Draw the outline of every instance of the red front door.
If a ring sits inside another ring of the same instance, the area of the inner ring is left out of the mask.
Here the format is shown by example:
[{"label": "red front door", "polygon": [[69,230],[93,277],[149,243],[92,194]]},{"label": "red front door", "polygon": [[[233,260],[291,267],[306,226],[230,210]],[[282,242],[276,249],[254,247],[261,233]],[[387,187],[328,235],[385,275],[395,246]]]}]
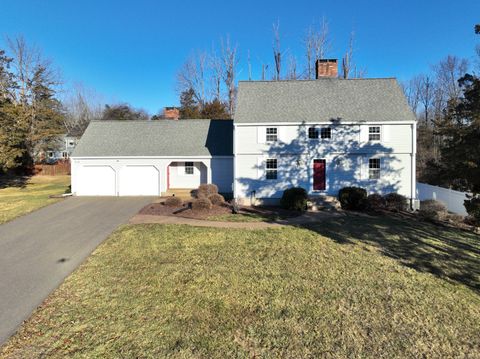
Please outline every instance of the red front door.
[{"label": "red front door", "polygon": [[326,161],[323,159],[316,159],[314,160],[313,169],[313,190],[318,191],[325,190],[326,186],[326,173],[325,169],[326,165]]}]

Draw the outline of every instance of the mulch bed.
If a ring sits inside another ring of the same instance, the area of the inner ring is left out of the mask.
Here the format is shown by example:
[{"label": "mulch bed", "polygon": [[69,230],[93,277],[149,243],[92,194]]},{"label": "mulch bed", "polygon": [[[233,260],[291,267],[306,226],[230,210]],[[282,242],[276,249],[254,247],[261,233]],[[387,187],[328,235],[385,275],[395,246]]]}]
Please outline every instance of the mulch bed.
[{"label": "mulch bed", "polygon": [[[213,208],[209,210],[196,211],[191,209],[188,202],[184,203],[182,207],[170,207],[165,205],[163,201],[156,203],[152,203],[146,206],[139,211],[139,214],[166,216],[173,216],[196,219],[206,219],[212,216],[218,216],[232,213],[232,208],[229,203],[219,206],[213,206]],[[298,216],[301,213],[287,210],[277,207],[242,207],[238,210],[240,214],[255,214],[263,216],[267,219],[275,217],[276,218],[289,218]]]}]

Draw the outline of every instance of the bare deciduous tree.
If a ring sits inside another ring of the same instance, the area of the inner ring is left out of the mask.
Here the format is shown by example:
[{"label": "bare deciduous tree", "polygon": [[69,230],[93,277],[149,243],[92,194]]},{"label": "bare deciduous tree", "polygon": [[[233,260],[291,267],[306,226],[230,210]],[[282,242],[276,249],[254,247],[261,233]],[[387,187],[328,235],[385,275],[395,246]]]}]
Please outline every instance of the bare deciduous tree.
[{"label": "bare deciduous tree", "polygon": [[222,53],[223,67],[223,77],[227,93],[229,114],[233,116],[235,104],[236,88],[235,83],[236,73],[236,69],[239,61],[237,53],[237,45],[233,46],[230,43],[229,37],[227,37],[225,41],[221,40]]},{"label": "bare deciduous tree", "polygon": [[316,60],[325,58],[327,54],[331,49],[331,43],[329,35],[329,29],[328,22],[324,16],[318,30],[313,25],[308,28],[304,39],[305,53],[306,64],[305,69],[305,76],[308,80],[314,78],[315,74],[315,64]]},{"label": "bare deciduous tree", "polygon": [[288,70],[287,78],[291,80],[296,80],[297,78],[297,63],[296,59],[294,55],[290,55],[289,57]]},{"label": "bare deciduous tree", "polygon": [[207,62],[207,53],[199,51],[191,55],[184,64],[177,75],[177,90],[179,93],[192,89],[194,92],[194,98],[202,108],[206,101],[205,78],[205,74]]},{"label": "bare deciduous tree", "polygon": [[365,77],[367,72],[365,68],[358,68],[358,67],[354,60],[355,44],[355,33],[353,30],[350,35],[348,47],[342,60],[342,76],[344,79],[353,78],[361,78]]},{"label": "bare deciduous tree", "polygon": [[14,101],[23,105],[25,105],[31,100],[32,90],[32,83],[35,73],[39,68],[43,68],[43,75],[45,82],[56,88],[62,84],[61,77],[58,71],[54,69],[52,63],[48,60],[42,57],[41,51],[35,46],[28,45],[24,37],[21,35],[14,38],[7,37],[6,41],[12,57],[12,67],[15,73],[15,77],[18,87],[18,92],[14,94]]},{"label": "bare deciduous tree", "polygon": [[463,76],[464,76],[468,69],[468,61],[452,55],[448,55],[445,59],[441,60],[438,64],[434,65],[433,68],[436,80],[436,86],[439,92],[438,96],[442,107],[446,107],[447,101],[452,100],[457,101],[461,94],[461,90],[457,80]]},{"label": "bare deciduous tree", "polygon": [[213,90],[213,95],[214,99],[221,100],[221,85],[223,77],[223,67],[222,60],[217,54],[216,50],[214,46],[212,46],[212,51],[209,57],[209,66],[211,73],[211,78]]},{"label": "bare deciduous tree", "polygon": [[278,23],[274,23],[272,29],[273,27],[273,51],[275,67],[275,75],[274,79],[276,80],[280,80],[281,74],[281,66],[282,56],[280,44],[280,28],[279,21],[276,22]]},{"label": "bare deciduous tree", "polygon": [[74,84],[70,94],[62,101],[66,111],[66,115],[64,118],[64,126],[69,134],[80,135],[84,132],[90,121],[101,119],[103,112],[103,102],[101,99],[93,90],[87,89],[82,84]]}]

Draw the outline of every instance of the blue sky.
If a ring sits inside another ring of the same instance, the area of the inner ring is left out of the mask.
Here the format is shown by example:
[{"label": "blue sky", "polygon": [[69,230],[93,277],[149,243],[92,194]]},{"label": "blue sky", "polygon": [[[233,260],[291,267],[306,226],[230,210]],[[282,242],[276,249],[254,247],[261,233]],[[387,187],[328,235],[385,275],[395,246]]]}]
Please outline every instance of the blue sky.
[{"label": "blue sky", "polygon": [[309,24],[319,23],[323,15],[328,20],[333,46],[329,57],[340,58],[345,50],[352,27],[356,34],[356,57],[358,65],[367,69],[367,77],[397,77],[402,80],[429,70],[430,66],[449,54],[472,59],[475,45],[480,42],[473,32],[474,23],[480,23],[480,0],[451,1],[437,0],[312,1],[281,2],[277,1],[175,1],[167,2],[148,0],[124,1],[98,1],[34,0],[10,1],[3,0],[1,5],[0,22],[0,48],[5,46],[4,36],[23,34],[28,42],[36,45],[60,68],[67,83],[79,82],[101,94],[107,102],[126,102],[154,113],[165,106],[178,104],[178,96],[175,90],[176,73],[193,49],[210,49],[213,43],[228,35],[232,41],[238,44],[242,61],[239,65],[239,79],[248,79],[246,60],[248,49],[251,54],[254,78],[259,78],[261,61],[272,63],[272,24],[279,20],[282,39],[282,48],[296,54],[300,62],[302,54],[302,38]]}]

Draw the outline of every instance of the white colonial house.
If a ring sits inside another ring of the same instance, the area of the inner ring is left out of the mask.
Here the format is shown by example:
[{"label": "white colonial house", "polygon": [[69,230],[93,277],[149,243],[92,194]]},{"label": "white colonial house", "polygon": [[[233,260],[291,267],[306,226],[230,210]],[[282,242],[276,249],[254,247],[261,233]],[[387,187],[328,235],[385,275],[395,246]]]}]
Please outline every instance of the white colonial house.
[{"label": "white colonial house", "polygon": [[400,87],[395,79],[338,79],[336,60],[319,60],[317,64],[317,80],[249,81],[239,83],[236,109],[234,120],[221,120],[99,121],[90,125],[72,156],[72,191],[77,195],[160,195],[173,188],[195,188],[201,183],[216,183],[223,193],[232,192],[234,197],[245,204],[278,202],[284,190],[293,186],[303,187],[313,196],[336,195],[341,188],[347,186],[360,186],[372,193],[384,193],[397,192],[415,201],[416,122]]}]

